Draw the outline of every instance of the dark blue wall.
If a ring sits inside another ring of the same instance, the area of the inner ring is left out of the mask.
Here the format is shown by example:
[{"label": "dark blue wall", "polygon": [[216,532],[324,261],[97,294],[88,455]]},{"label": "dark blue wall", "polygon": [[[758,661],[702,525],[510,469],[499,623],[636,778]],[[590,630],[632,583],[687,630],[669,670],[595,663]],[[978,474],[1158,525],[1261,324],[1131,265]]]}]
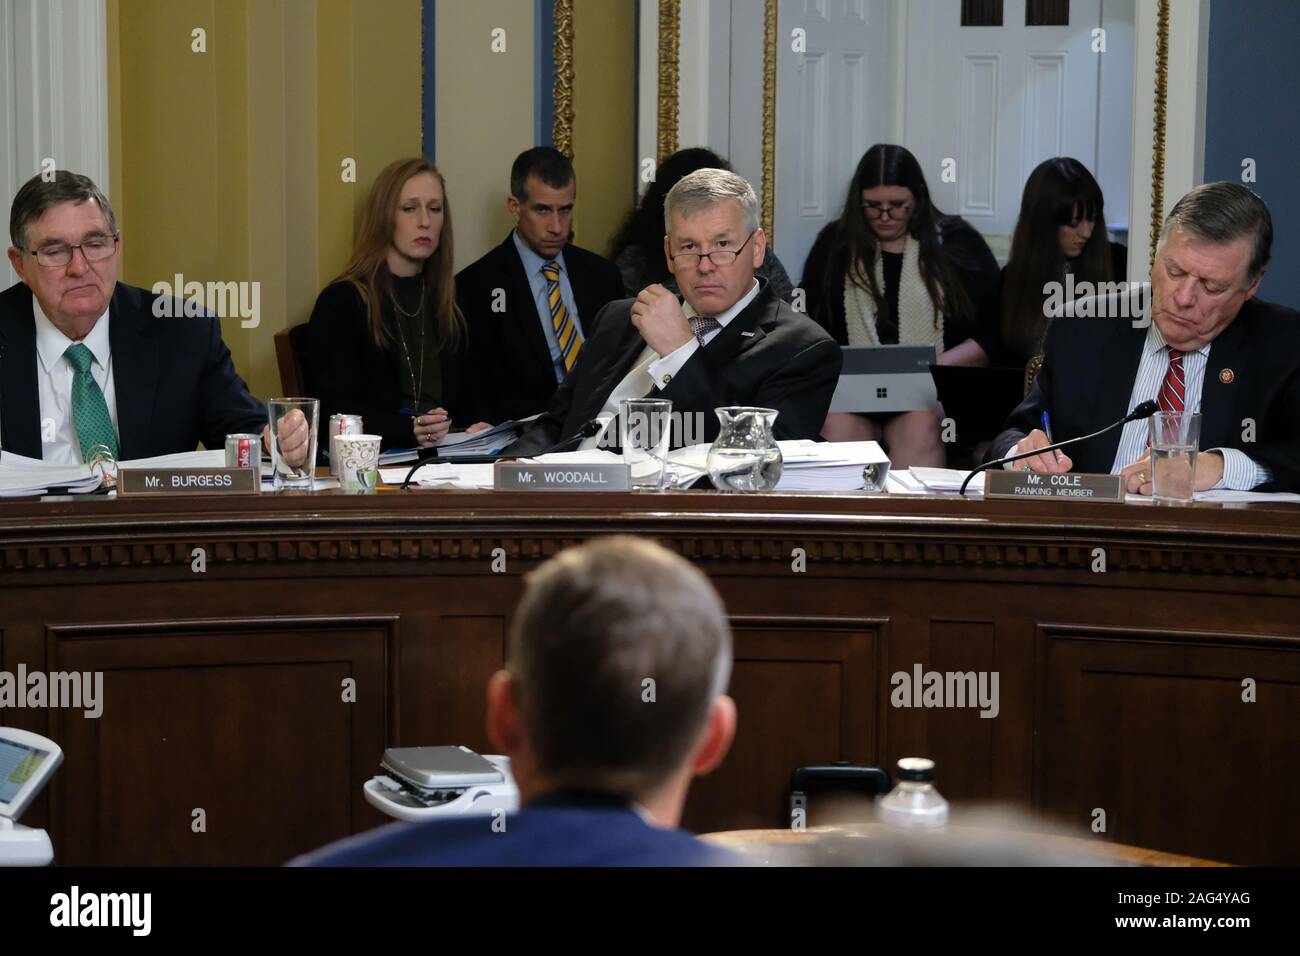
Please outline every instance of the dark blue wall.
[{"label": "dark blue wall", "polygon": [[1256,160],[1256,182],[1247,184],[1269,204],[1275,231],[1272,260],[1259,294],[1261,298],[1300,309],[1300,3],[1295,0],[1212,0],[1210,23],[1205,155],[1205,181],[1231,180],[1241,183],[1243,159]]}]

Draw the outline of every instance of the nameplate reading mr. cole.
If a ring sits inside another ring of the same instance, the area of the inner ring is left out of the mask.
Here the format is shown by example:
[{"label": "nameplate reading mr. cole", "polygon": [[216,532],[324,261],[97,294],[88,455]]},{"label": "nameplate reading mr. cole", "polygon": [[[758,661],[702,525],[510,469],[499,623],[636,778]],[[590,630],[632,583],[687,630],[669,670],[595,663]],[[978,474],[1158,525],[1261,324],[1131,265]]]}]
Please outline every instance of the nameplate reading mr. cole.
[{"label": "nameplate reading mr. cole", "polygon": [[993,470],[985,473],[985,496],[1000,498],[1065,498],[1095,501],[1124,501],[1122,476],[1093,474],[1044,474],[1020,471]]},{"label": "nameplate reading mr. cole", "polygon": [[257,472],[249,468],[233,468],[139,469],[120,469],[117,478],[117,490],[120,495],[226,495],[257,494],[260,490]]},{"label": "nameplate reading mr. cole", "polygon": [[494,480],[495,491],[630,491],[630,477],[629,466],[625,464],[590,464],[552,465],[499,462],[495,465]]}]

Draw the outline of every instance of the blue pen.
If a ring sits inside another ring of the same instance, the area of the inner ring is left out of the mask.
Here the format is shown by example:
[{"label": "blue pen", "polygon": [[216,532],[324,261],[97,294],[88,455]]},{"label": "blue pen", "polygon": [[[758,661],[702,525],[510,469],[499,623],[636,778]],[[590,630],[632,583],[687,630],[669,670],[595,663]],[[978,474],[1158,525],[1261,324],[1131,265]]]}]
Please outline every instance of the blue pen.
[{"label": "blue pen", "polygon": [[399,414],[411,417],[417,417],[420,413],[414,409],[408,407],[399,408]]},{"label": "blue pen", "polygon": [[[1050,420],[1050,415],[1045,409],[1041,416],[1041,422],[1042,428],[1048,440],[1049,444],[1054,444],[1054,439],[1052,435]],[[1054,459],[1059,461],[1061,456],[1059,450],[1054,450]]]}]

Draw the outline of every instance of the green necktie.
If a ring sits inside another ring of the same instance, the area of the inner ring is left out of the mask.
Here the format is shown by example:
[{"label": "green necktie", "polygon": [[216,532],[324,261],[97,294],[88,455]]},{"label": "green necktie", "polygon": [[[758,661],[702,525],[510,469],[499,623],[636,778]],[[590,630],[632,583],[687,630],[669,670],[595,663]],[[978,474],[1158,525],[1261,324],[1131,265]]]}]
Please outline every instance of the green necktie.
[{"label": "green necktie", "polygon": [[91,458],[90,451],[97,445],[102,445],[109,449],[115,460],[118,455],[118,442],[103,393],[90,372],[95,355],[83,344],[76,343],[68,347],[64,355],[74,370],[71,394],[73,419],[83,460],[89,463]]}]

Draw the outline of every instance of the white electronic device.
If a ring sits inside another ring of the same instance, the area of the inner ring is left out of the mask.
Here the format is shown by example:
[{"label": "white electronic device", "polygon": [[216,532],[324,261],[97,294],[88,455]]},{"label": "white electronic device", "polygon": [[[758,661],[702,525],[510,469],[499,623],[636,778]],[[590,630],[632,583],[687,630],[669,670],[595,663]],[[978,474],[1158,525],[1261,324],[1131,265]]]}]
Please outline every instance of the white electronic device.
[{"label": "white electronic device", "polygon": [[509,757],[499,755],[481,755],[463,746],[391,748],[385,751],[380,767],[384,772],[363,784],[364,796],[370,804],[395,819],[413,822],[434,818],[471,814],[490,815],[498,811],[510,814],[518,809],[518,791],[511,774]]},{"label": "white electronic device", "polygon": [[46,831],[19,826],[16,820],[40,791],[63,759],[62,749],[51,740],[35,733],[14,728],[0,727],[0,866],[43,866],[53,862],[53,848]]}]

